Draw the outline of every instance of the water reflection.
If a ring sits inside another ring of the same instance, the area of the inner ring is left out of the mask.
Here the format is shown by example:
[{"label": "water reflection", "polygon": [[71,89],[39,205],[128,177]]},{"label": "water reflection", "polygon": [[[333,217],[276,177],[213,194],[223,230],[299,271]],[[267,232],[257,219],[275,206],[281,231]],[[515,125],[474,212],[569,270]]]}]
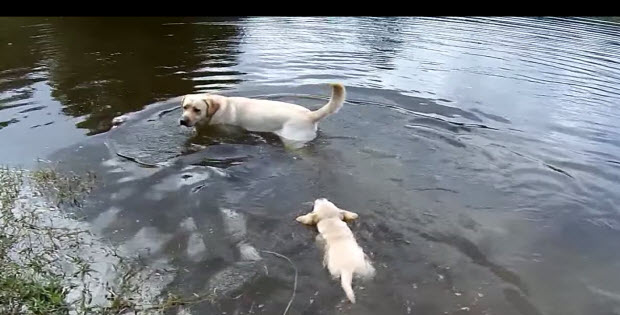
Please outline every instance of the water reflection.
[{"label": "water reflection", "polygon": [[225,55],[227,61],[234,60],[235,51],[229,38],[238,34],[235,25],[227,25],[217,28],[201,27],[184,20],[164,18],[118,18],[109,20],[76,19],[60,20],[54,24],[55,30],[53,40],[59,49],[50,68],[50,83],[53,89],[52,96],[65,104],[64,112],[72,116],[89,116],[77,125],[96,133],[109,128],[109,120],[116,115],[137,110],[149,103],[194,91],[195,82],[187,78],[187,73],[193,73],[204,63],[209,63],[222,58],[217,56]]},{"label": "water reflection", "polygon": [[0,110],[12,107],[31,105],[33,93],[32,84],[45,80],[43,63],[46,56],[43,48],[46,42],[45,38],[50,32],[49,26],[45,20],[25,18],[0,18]]}]

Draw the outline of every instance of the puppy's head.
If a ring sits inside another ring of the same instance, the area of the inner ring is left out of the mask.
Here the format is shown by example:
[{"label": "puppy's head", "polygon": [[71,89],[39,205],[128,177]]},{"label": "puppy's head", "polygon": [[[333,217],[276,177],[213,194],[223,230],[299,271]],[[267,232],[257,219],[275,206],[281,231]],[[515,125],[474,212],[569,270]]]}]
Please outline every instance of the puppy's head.
[{"label": "puppy's head", "polygon": [[183,112],[179,122],[179,124],[188,127],[192,127],[201,122],[207,121],[219,108],[219,103],[213,95],[205,94],[189,94],[183,97],[181,107],[182,105]]},{"label": "puppy's head", "polygon": [[295,219],[302,224],[312,225],[316,224],[322,220],[333,218],[337,218],[340,220],[353,220],[358,218],[358,215],[356,213],[341,209],[336,206],[328,200],[324,198],[320,198],[315,200],[313,208],[313,211],[305,215],[300,216]]}]

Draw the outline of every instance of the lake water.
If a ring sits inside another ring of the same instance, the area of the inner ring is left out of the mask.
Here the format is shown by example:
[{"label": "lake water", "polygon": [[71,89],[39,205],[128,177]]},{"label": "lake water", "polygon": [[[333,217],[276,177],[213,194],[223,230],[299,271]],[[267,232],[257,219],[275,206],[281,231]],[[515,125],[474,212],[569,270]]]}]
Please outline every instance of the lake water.
[{"label": "lake water", "polygon": [[[37,158],[58,162],[61,167],[75,172],[96,171],[100,182],[81,210],[100,236],[129,250],[142,253],[147,263],[164,264],[175,274],[164,290],[189,293],[219,288],[218,304],[202,303],[191,308],[192,314],[280,314],[290,298],[294,273],[287,262],[259,250],[277,251],[291,258],[299,271],[298,290],[289,314],[537,314],[577,315],[620,314],[620,130],[620,23],[581,18],[482,18],[0,18],[0,163],[29,168],[38,166]],[[177,125],[180,95],[193,92],[209,92],[289,101],[317,109],[329,98],[328,82],[341,82],[346,85],[349,98],[340,112],[322,121],[318,138],[298,152],[286,151],[274,136],[205,128],[195,134]],[[320,196],[361,215],[350,227],[378,269],[374,281],[354,283],[358,304],[347,304],[340,286],[321,266],[321,254],[314,242],[315,231],[294,221],[295,217],[312,209],[308,202]],[[112,117],[132,112],[132,120],[111,130]],[[263,259],[252,260],[254,247]],[[134,161],[157,165],[152,169]]]}]

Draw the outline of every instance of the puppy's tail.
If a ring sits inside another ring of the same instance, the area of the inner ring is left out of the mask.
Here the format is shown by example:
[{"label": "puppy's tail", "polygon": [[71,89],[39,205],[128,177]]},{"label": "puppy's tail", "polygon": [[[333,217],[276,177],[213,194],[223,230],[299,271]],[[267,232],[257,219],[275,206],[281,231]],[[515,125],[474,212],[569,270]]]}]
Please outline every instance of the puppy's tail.
[{"label": "puppy's tail", "polygon": [[341,274],[341,285],[347,297],[351,302],[351,303],[355,303],[355,295],[352,288],[352,278],[353,274],[352,271],[343,271]]},{"label": "puppy's tail", "polygon": [[310,113],[313,122],[317,122],[331,114],[336,113],[342,106],[346,97],[346,92],[345,88],[342,84],[338,83],[333,83],[335,84],[330,84],[332,88],[332,94],[330,99],[328,103],[319,109]]}]

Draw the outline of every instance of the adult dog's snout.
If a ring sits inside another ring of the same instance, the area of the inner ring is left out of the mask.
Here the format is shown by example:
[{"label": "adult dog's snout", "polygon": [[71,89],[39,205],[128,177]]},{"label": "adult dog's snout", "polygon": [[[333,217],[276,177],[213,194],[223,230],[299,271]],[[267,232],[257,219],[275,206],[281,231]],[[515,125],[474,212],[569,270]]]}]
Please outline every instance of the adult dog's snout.
[{"label": "adult dog's snout", "polygon": [[186,117],[182,117],[179,121],[179,124],[187,127],[189,126],[188,123],[188,119]]}]

